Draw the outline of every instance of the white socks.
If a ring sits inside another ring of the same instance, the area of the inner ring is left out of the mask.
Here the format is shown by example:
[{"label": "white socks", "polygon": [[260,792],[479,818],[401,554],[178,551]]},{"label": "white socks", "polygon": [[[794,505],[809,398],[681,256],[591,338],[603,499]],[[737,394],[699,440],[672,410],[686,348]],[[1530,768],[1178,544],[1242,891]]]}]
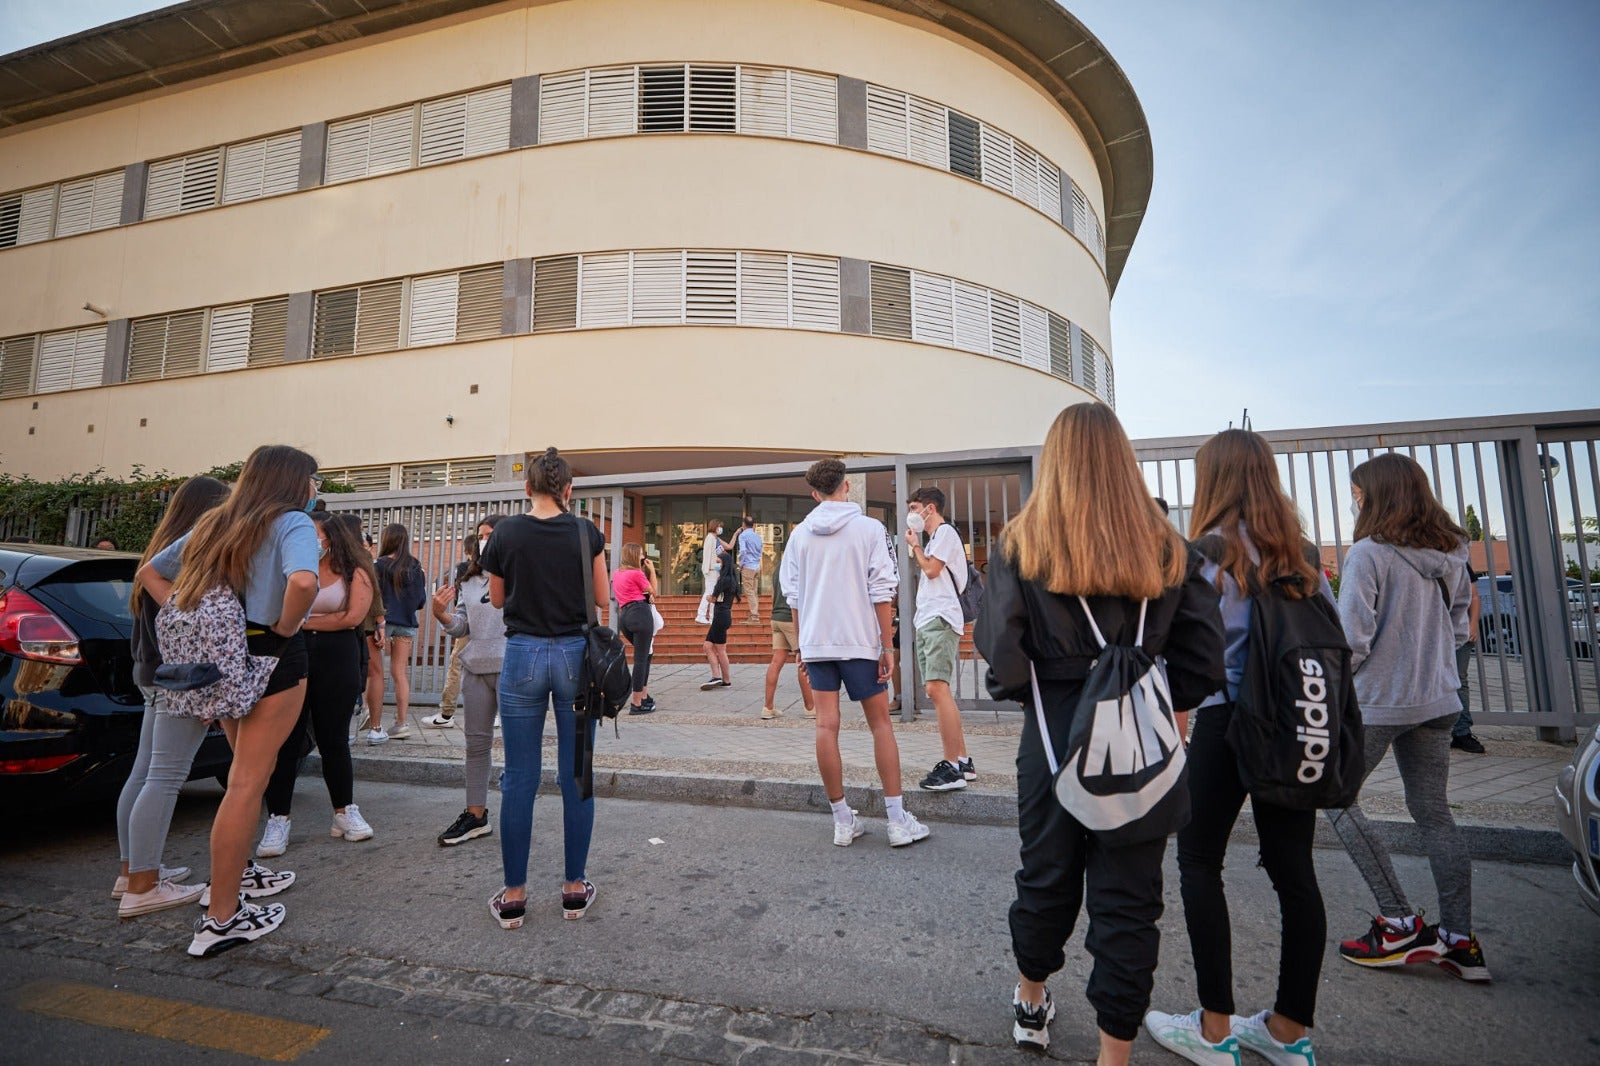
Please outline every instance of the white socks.
[{"label": "white socks", "polygon": [[835,822],[842,825],[848,825],[852,823],[854,815],[847,801],[843,799],[839,801],[829,801]]},{"label": "white socks", "polygon": [[1437,931],[1440,940],[1444,942],[1447,947],[1452,948],[1464,945],[1470,942],[1470,936],[1463,935],[1454,933],[1447,930],[1444,927],[1438,926]]},{"label": "white socks", "polygon": [[890,797],[886,796],[884,802],[888,820],[893,823],[899,823],[905,820],[905,811],[903,805],[903,797],[899,796]]}]

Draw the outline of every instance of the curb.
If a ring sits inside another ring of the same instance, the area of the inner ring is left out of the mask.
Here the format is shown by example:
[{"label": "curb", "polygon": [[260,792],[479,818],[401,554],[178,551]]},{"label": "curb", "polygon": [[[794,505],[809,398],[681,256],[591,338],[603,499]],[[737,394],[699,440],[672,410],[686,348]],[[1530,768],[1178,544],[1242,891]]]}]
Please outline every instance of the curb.
[{"label": "curb", "polygon": [[[597,797],[825,814],[830,808],[820,782],[799,782],[641,770],[595,770],[593,781]],[[1566,866],[1572,862],[1571,845],[1554,829],[1458,820],[1470,856],[1476,860]],[[1010,794],[964,790],[944,793],[917,793],[916,812],[928,822],[1015,827],[1017,820],[1016,798]],[[462,786],[462,762],[448,759],[368,757],[351,754],[357,779],[381,782],[451,787]],[[1375,825],[1393,853],[1426,857],[1424,832],[1411,821],[1375,816],[1369,812],[1368,821]],[[847,785],[846,798],[865,816],[883,816],[881,789]],[[1314,847],[1335,850],[1344,849],[1330,821],[1318,818]],[[1242,811],[1231,838],[1236,843],[1258,843],[1252,818]],[[541,784],[542,793],[558,793],[554,766],[546,766]],[[304,762],[301,774],[320,775],[320,757],[313,752]]]}]

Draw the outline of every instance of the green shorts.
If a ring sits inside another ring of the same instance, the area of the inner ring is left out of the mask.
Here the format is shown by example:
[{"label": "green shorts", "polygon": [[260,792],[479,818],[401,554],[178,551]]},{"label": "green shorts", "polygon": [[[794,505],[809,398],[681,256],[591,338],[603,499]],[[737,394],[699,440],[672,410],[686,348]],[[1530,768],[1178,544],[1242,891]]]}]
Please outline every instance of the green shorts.
[{"label": "green shorts", "polygon": [[954,628],[944,618],[936,618],[916,630],[915,643],[915,652],[918,670],[924,683],[940,681],[950,684],[954,682],[962,632]]}]

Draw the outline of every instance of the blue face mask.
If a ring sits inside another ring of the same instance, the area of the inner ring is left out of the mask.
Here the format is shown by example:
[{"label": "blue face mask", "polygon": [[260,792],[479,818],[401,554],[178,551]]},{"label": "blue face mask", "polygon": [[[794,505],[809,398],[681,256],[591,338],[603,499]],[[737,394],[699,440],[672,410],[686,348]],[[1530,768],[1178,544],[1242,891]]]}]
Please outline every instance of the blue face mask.
[{"label": "blue face mask", "polygon": [[303,509],[308,514],[314,511],[317,498],[314,494],[309,501],[308,500]]}]

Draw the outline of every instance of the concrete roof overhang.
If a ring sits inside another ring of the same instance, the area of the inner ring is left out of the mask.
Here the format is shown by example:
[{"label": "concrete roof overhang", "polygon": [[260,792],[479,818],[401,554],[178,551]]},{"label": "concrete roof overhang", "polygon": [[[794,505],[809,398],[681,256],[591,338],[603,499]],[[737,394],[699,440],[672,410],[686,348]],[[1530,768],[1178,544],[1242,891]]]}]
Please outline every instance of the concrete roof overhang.
[{"label": "concrete roof overhang", "polygon": [[[0,130],[187,81],[212,76],[501,2],[496,0],[189,0],[0,57]],[[1101,43],[1055,0],[864,0],[910,17],[927,20],[996,52],[1028,74],[1066,111],[1087,139],[1107,195],[1106,246],[1108,279],[1114,291],[1147,206],[1153,178],[1152,150],[1147,121],[1129,80]]]}]

